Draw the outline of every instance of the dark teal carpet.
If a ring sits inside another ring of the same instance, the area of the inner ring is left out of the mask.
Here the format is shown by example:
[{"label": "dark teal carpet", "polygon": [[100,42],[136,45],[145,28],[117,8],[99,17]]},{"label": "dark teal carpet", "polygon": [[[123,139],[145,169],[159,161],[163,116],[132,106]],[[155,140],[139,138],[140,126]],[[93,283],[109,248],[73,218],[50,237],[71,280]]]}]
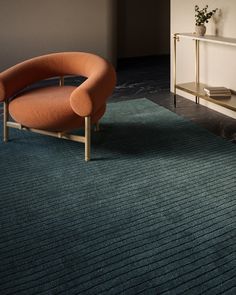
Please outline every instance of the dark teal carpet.
[{"label": "dark teal carpet", "polygon": [[6,144],[0,143],[0,252],[0,294],[96,294],[128,295],[145,294],[189,294],[236,294],[236,146],[219,138],[145,99],[109,104],[103,123],[101,132],[93,135],[92,162],[84,163],[84,148],[81,144],[15,130],[11,130],[11,141]]}]

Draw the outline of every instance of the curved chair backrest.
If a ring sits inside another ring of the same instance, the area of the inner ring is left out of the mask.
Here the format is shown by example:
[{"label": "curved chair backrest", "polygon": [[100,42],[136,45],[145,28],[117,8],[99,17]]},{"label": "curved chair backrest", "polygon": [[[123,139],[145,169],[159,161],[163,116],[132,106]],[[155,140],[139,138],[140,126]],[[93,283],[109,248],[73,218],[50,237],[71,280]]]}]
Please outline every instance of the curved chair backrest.
[{"label": "curved chair backrest", "polygon": [[[93,85],[103,84],[107,85],[104,95],[109,95],[114,88],[115,80],[115,73],[111,64],[99,56],[88,53],[80,52],[65,52],[61,53],[54,53],[33,58],[18,64],[6,70],[0,74],[0,102],[14,95],[21,90],[30,85],[38,81],[52,77],[70,75],[77,75],[86,77],[90,77],[83,84],[90,86],[87,88],[93,89]],[[101,83],[96,83],[100,80]]]}]

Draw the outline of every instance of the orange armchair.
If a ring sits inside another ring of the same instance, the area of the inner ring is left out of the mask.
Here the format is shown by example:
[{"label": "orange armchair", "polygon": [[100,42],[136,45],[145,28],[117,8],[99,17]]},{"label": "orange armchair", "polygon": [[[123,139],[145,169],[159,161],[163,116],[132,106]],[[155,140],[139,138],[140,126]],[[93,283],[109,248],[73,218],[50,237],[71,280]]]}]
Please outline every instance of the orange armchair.
[{"label": "orange armchair", "polygon": [[[27,130],[39,133],[82,142],[85,144],[85,161],[90,160],[90,140],[91,124],[98,124],[99,119],[103,116],[106,108],[106,101],[114,89],[116,81],[116,75],[113,66],[102,58],[92,54],[80,52],[65,52],[40,56],[20,63],[8,69],[0,74],[0,102],[2,101],[4,105],[4,127],[3,138],[6,143],[8,139],[8,128],[15,128]],[[60,84],[57,86],[50,86],[33,89],[27,89],[27,87],[38,81],[50,78],[60,76]],[[64,86],[64,78],[67,75],[76,75],[83,76],[87,78],[80,86]],[[73,135],[68,132],[83,127],[85,128],[85,136]],[[9,122],[9,113],[14,120]]]}]

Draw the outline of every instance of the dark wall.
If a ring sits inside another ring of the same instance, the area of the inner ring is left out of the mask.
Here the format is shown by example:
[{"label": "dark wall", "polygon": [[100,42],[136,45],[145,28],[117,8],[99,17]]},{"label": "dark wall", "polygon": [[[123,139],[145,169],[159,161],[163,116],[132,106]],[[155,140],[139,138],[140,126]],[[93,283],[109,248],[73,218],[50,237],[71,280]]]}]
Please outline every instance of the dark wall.
[{"label": "dark wall", "polygon": [[143,1],[139,0],[117,0],[117,13],[118,11],[117,22],[118,29],[117,52],[118,58],[153,55],[170,54],[170,0],[165,0],[161,1],[155,0],[147,0]]}]

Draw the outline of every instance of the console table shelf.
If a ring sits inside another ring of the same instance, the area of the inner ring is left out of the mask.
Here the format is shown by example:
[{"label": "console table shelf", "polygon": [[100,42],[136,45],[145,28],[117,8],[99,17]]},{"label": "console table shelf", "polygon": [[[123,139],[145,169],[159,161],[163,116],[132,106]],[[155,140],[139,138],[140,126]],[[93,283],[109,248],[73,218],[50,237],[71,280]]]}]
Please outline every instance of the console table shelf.
[{"label": "console table shelf", "polygon": [[187,83],[177,84],[175,88],[186,92],[195,96],[199,97],[203,99],[219,105],[232,110],[235,111],[236,111],[236,94],[234,94],[232,93],[231,97],[227,98],[212,98],[205,94],[204,88],[208,86],[208,85],[201,83],[196,84],[195,82],[188,82],[190,83]]},{"label": "console table shelf", "polygon": [[[215,98],[210,97],[205,93],[204,88],[208,86],[214,86],[212,85],[207,85],[203,83],[200,83],[200,73],[199,69],[200,59],[200,50],[199,46],[200,42],[204,42],[213,43],[221,45],[232,46],[236,46],[236,38],[230,38],[214,36],[207,35],[203,37],[199,37],[194,34],[190,33],[177,33],[173,35],[174,43],[174,65],[173,69],[174,75],[174,104],[176,108],[176,89],[181,90],[187,93],[194,95],[196,99],[196,103],[199,103],[199,98],[203,99],[226,108],[231,110],[236,111],[236,91],[231,90],[232,95],[228,98],[219,97]],[[177,54],[177,41],[180,41],[181,38],[185,38],[192,39],[195,43],[195,81],[187,83],[176,83],[177,70],[176,66]],[[216,86],[224,86],[222,85],[213,85]]]}]

